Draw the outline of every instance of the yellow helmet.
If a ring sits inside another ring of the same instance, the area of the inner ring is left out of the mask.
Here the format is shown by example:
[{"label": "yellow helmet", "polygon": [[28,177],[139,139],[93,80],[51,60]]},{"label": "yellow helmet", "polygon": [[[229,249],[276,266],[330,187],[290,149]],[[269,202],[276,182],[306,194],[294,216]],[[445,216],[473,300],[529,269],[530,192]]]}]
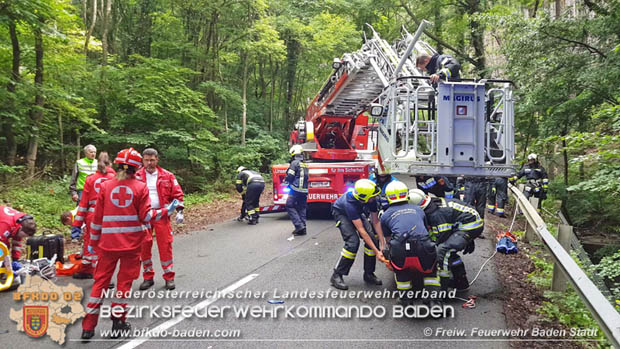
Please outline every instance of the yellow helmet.
[{"label": "yellow helmet", "polygon": [[430,196],[419,189],[413,189],[409,191],[409,202],[415,205],[419,205],[422,209],[424,209],[428,206],[431,201],[431,197]]},{"label": "yellow helmet", "polygon": [[299,155],[303,153],[303,149],[301,145],[297,144],[295,145],[294,145],[290,148],[289,152],[291,156]]},{"label": "yellow helmet", "polygon": [[352,193],[354,198],[362,202],[366,203],[373,197],[377,196],[380,192],[380,188],[377,187],[375,183],[368,179],[360,179],[355,182],[354,189]]},{"label": "yellow helmet", "polygon": [[400,202],[404,202],[408,200],[408,189],[405,183],[398,181],[391,181],[387,186],[385,190],[386,195],[388,203],[392,204]]}]

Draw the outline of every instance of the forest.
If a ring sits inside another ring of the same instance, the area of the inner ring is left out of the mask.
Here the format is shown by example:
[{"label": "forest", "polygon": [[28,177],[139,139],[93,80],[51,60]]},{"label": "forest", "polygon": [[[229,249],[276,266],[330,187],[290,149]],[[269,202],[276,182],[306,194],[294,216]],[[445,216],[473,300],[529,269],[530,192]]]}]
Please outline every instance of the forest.
[{"label": "forest", "polygon": [[461,62],[464,77],[512,79],[516,85],[516,137],[519,162],[524,162],[528,153],[538,153],[552,180],[547,210],[560,209],[572,224],[586,232],[605,232],[612,238],[620,236],[620,209],[617,198],[620,193],[620,2],[616,0],[347,0],[0,0],[0,169],[3,191],[7,188],[65,180],[86,143],[112,153],[128,146],[158,148],[165,166],[176,173],[186,192],[229,191],[232,171],[240,164],[268,172],[271,164],[286,161],[287,135],[330,73],[333,58],[358,49],[372,27],[390,42],[400,37],[403,29],[413,32],[423,18],[433,23],[422,38],[441,52],[451,54]]}]

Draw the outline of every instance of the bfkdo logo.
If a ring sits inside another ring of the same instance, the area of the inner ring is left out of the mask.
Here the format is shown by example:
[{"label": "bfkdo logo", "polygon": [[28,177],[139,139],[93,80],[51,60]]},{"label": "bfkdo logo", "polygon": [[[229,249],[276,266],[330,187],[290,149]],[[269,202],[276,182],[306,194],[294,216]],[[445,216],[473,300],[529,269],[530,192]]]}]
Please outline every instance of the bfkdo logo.
[{"label": "bfkdo logo", "polygon": [[48,306],[23,306],[23,318],[24,322],[23,327],[26,334],[32,337],[39,337],[43,336],[46,332],[48,328],[49,314],[49,310]]}]

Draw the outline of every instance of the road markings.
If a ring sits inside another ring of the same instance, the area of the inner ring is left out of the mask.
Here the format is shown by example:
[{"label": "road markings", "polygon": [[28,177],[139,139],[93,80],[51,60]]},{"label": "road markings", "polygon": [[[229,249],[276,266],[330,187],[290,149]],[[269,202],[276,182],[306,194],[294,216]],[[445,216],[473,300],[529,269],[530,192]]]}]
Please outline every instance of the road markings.
[{"label": "road markings", "polygon": [[[242,286],[256,278],[260,274],[250,274],[234,283],[220,292],[220,297],[212,297],[201,302],[193,307],[193,313],[206,307],[220,299],[220,298]],[[152,330],[155,333],[160,333],[172,327],[186,319],[186,317],[179,315],[173,319],[166,321]],[[148,337],[135,338],[118,348],[121,349],[132,349],[137,347],[151,339]]]}]

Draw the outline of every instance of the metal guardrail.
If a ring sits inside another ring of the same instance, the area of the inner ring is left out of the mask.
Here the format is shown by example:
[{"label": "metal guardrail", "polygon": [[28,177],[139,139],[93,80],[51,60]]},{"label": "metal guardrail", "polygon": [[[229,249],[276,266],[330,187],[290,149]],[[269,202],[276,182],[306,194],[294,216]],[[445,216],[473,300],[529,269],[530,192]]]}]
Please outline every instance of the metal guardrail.
[{"label": "metal guardrail", "polygon": [[518,205],[526,218],[528,223],[528,229],[536,234],[544,244],[549,251],[554,261],[566,278],[571,284],[603,331],[613,347],[620,348],[620,315],[596,286],[572,258],[562,245],[553,236],[548,230],[545,223],[540,216],[534,206],[529,202],[518,188],[509,183],[509,188],[514,196]]}]

